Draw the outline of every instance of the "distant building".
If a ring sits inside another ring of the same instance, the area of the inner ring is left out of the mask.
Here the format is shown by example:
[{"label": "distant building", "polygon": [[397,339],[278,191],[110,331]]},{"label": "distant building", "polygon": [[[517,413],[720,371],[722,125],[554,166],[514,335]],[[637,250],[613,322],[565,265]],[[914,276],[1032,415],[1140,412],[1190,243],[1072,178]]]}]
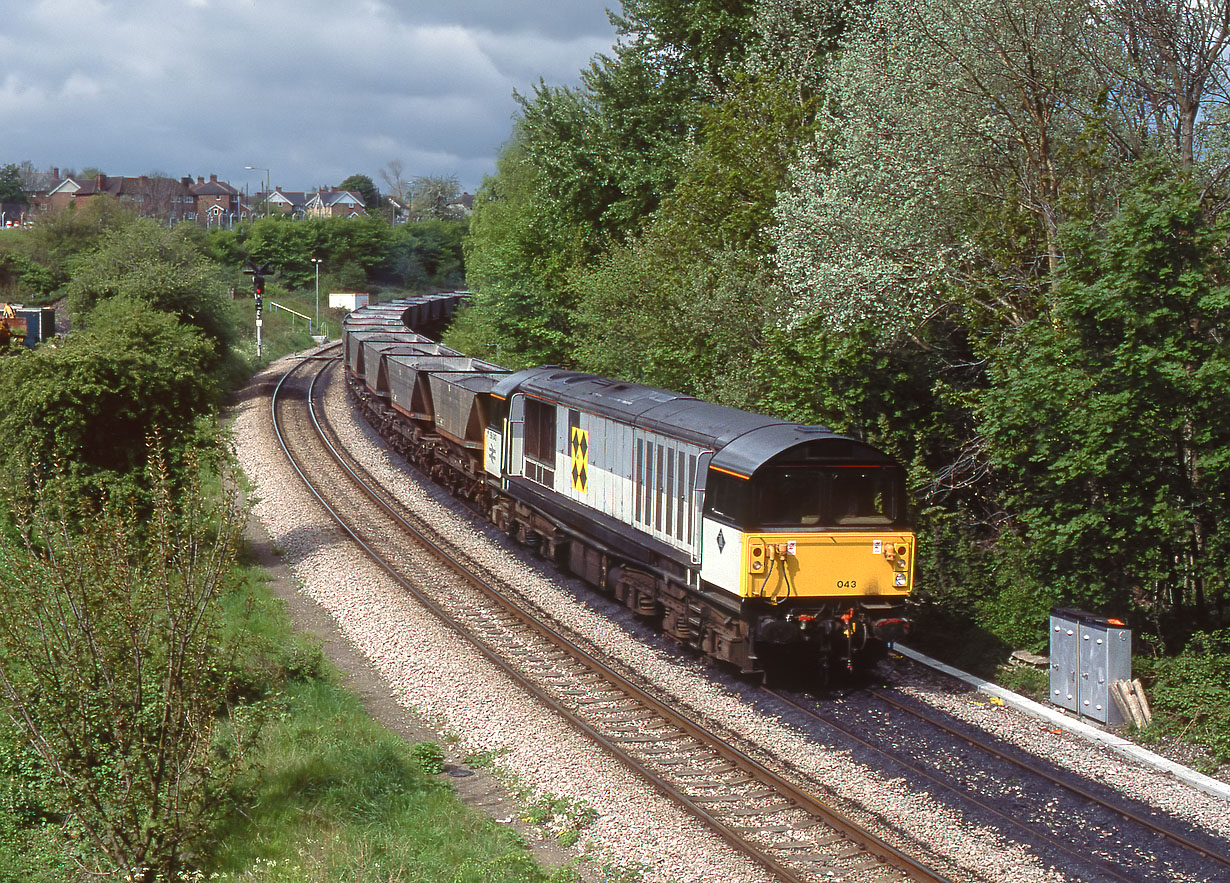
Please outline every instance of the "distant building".
[{"label": "distant building", "polygon": [[[61,177],[58,167],[48,174],[45,189],[28,193],[29,207],[23,210],[22,218],[57,212],[73,205],[81,205],[95,196],[107,195],[131,205],[140,216],[156,218],[171,223],[193,221],[205,226],[228,226],[255,216],[278,213],[296,219],[312,217],[360,217],[368,215],[361,194],[332,187],[320,189],[314,192],[284,191],[281,187],[249,197],[214,174],[205,177],[173,179],[160,176],[129,177],[100,175],[89,179],[71,176]],[[17,213],[4,206],[4,218]]]},{"label": "distant building", "polygon": [[133,207],[139,216],[154,218],[172,223],[195,221],[205,225],[230,225],[249,216],[250,212],[239,191],[211,174],[208,182],[200,176],[194,185],[191,177],[176,179],[158,176],[143,176],[135,177],[99,175],[90,179],[81,179],[70,176],[61,178],[58,169],[53,169],[47,191],[30,194],[31,214],[59,212],[71,205],[81,205],[93,197],[101,195],[111,196]]},{"label": "distant building", "polygon": [[210,174],[208,182],[199,176],[196,184],[191,184],[188,188],[193,200],[196,219],[205,226],[221,226],[228,227],[240,220],[246,220],[249,216],[249,208],[244,202],[240,191],[228,183],[219,181],[216,174]]},{"label": "distant building", "polygon": [[131,206],[139,216],[162,219],[173,223],[195,219],[195,204],[187,182],[191,180],[144,176],[134,177],[100,175],[91,179],[79,180],[69,177],[55,183],[48,194],[48,210],[57,211],[69,205],[80,205],[92,198],[101,195],[110,196]]},{"label": "distant building", "polygon": [[469,193],[462,193],[460,196],[446,205],[446,210],[452,217],[463,218],[471,216],[473,212],[473,207],[474,195]]},{"label": "distant building", "polygon": [[329,308],[334,309],[339,308],[352,311],[369,305],[370,297],[369,293],[347,292],[330,292],[329,297]]},{"label": "distant building", "polygon": [[361,217],[367,214],[365,206],[361,195],[351,191],[339,190],[332,187],[328,189],[322,189],[311,195],[305,206],[307,215],[311,217]]},{"label": "distant building", "polygon": [[297,219],[306,217],[306,206],[311,194],[305,192],[283,191],[281,187],[276,187],[274,191],[267,194],[263,192],[254,197],[253,203],[259,210],[270,214],[277,212]]}]

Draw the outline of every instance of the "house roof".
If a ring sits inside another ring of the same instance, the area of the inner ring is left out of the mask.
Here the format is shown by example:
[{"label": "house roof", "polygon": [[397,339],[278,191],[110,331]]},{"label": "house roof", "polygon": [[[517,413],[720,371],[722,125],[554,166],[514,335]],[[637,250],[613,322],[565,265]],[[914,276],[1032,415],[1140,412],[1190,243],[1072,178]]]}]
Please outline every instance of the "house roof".
[{"label": "house roof", "polygon": [[55,187],[48,191],[48,195],[60,192],[75,193],[80,190],[81,184],[70,177],[62,179]]},{"label": "house roof", "polygon": [[270,202],[279,203],[285,203],[297,208],[305,206],[312,196],[304,192],[288,191],[277,189],[267,194],[263,193],[259,193],[253,196],[253,202],[259,202],[264,201],[267,197]]},{"label": "house roof", "polygon": [[239,191],[234,187],[225,182],[216,181],[216,177],[211,176],[211,180],[207,182],[199,182],[189,187],[189,191],[195,196],[226,196],[235,197],[239,196]]},{"label": "house roof", "polygon": [[337,205],[363,206],[363,201],[360,195],[350,191],[340,190],[320,190],[313,194],[309,200],[309,204],[318,204],[328,208]]}]

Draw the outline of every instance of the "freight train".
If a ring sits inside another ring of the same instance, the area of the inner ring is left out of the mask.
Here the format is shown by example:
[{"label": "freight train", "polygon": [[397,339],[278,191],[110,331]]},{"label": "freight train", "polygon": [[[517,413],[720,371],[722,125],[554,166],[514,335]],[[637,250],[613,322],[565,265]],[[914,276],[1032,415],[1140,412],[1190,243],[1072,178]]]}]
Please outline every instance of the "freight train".
[{"label": "freight train", "polygon": [[440,328],[465,295],[453,292],[371,306],[350,313],[342,325],[348,391],[366,418],[399,452],[436,482],[489,518],[498,528],[656,623],[674,640],[747,673],[804,672],[820,675],[872,664],[909,627],[903,606],[913,587],[916,541],[907,514],[904,469],[876,448],[819,426],[801,425],[706,402],[669,391],[555,367],[515,371],[457,352],[415,331]]}]

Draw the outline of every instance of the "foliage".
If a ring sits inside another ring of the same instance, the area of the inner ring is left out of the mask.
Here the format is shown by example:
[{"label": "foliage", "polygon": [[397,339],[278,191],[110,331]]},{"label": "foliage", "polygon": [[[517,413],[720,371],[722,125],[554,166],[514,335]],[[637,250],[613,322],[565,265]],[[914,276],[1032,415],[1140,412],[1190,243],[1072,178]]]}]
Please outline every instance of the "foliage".
[{"label": "foliage", "polygon": [[311,258],[321,258],[324,262],[322,269],[339,275],[352,266],[358,270],[361,279],[384,262],[388,255],[391,233],[390,226],[379,218],[313,218],[298,220],[276,216],[257,220],[246,228],[243,243],[247,256],[258,263],[269,263],[285,285],[293,287],[305,287],[314,284],[315,270]]},{"label": "foliage", "polygon": [[970,314],[963,320],[997,332],[1031,318],[1057,264],[1056,229],[1078,196],[1088,193],[1086,177],[1109,149],[1104,135],[1091,134],[1090,121],[1099,119],[1098,88],[1079,49],[1087,42],[1088,9],[1078,0],[979,0],[975,3],[927,0],[913,5],[876,5],[851,32],[839,67],[834,71],[828,115],[829,137],[802,151],[790,192],[781,200],[776,235],[782,269],[796,302],[796,317],[823,316],[836,329],[872,320],[889,336],[916,328],[939,310],[954,309]]},{"label": "foliage", "polygon": [[422,290],[434,286],[444,288],[460,288],[464,283],[464,259],[462,242],[468,227],[466,222],[447,220],[425,220],[409,222],[396,226],[391,233],[387,260],[381,272],[384,278],[393,278],[402,288]]},{"label": "foliage", "polygon": [[345,179],[338,185],[339,189],[360,194],[368,211],[374,211],[379,208],[380,196],[375,184],[369,176],[361,174],[353,174]]},{"label": "foliage", "polygon": [[737,67],[751,36],[748,25],[754,3],[749,0],[703,0],[691,3],[680,3],[669,0],[622,0],[622,13],[611,16],[620,34],[630,38],[630,51],[668,74],[672,80],[688,82],[692,88],[706,87],[720,90],[724,85],[724,77]]},{"label": "foliage", "polygon": [[21,169],[18,165],[10,163],[0,167],[0,204],[17,204],[24,205],[28,203],[28,197],[25,191]]},{"label": "foliage", "polygon": [[[445,340],[472,355],[492,358],[509,367],[565,361],[572,337],[574,300],[568,289],[567,277],[580,260],[584,249],[582,229],[555,212],[541,197],[549,184],[524,146],[506,149],[498,160],[499,176],[486,181],[476,197],[469,238],[464,242],[467,282],[476,294],[473,307],[459,313]],[[520,144],[522,133],[520,126],[513,139]]]},{"label": "foliage", "polygon": [[82,206],[73,205],[53,214],[40,216],[35,226],[24,234],[27,256],[34,262],[42,266],[57,289],[67,281],[74,268],[74,260],[95,249],[103,238],[133,222],[136,216],[131,207],[110,196],[94,196]]},{"label": "foliage", "polygon": [[236,332],[227,309],[225,288],[213,265],[179,228],[166,228],[152,219],[138,218],[104,236],[94,250],[78,257],[71,280],[67,286],[70,312],[81,327],[90,327],[90,312],[103,300],[122,295],[173,315],[181,321],[200,330],[206,338],[214,342],[216,355],[220,361],[234,341]]},{"label": "foliage", "polygon": [[[44,302],[59,283],[53,273],[45,266],[33,260],[17,248],[11,248],[11,242],[0,243],[0,248],[7,244],[11,250],[0,251],[0,302],[12,302],[31,303]],[[29,240],[24,234],[22,244]]]},{"label": "foliage", "polygon": [[431,742],[423,742],[413,746],[411,754],[415,761],[425,773],[434,775],[444,771],[444,758],[443,751],[437,743]]},{"label": "foliage", "polygon": [[73,864],[63,852],[57,830],[65,818],[57,805],[54,788],[35,751],[5,716],[0,721],[0,880],[4,883],[59,883],[73,876]]},{"label": "foliage", "polygon": [[[583,73],[580,88],[536,86],[530,96],[518,96],[521,106],[513,136],[499,158],[497,175],[486,182],[477,197],[466,254],[469,287],[476,292],[474,307],[459,319],[452,339],[481,347],[481,353],[514,365],[547,362],[569,363],[592,354],[573,354],[578,310],[589,299],[589,332],[602,332],[635,297],[632,289],[644,278],[637,271],[637,246],[619,254],[640,232],[678,182],[698,142],[707,95],[727,79],[726,68],[740,59],[750,3],[718,2],[686,5],[639,0],[625,3],[623,15],[614,17],[622,38],[611,55],[598,55]],[[646,249],[659,258],[654,275],[681,271],[662,255],[669,247],[652,236]],[[725,257],[737,276],[726,288],[735,293],[748,277],[742,254]],[[701,297],[726,280],[709,279],[691,294]],[[641,311],[655,316],[673,307],[663,302]],[[593,287],[595,297],[579,294],[578,288]],[[594,274],[577,282],[578,272]],[[674,296],[659,290],[662,302]],[[675,276],[658,280],[670,286]]]},{"label": "foliage", "polygon": [[210,230],[202,247],[208,255],[229,271],[233,286],[242,291],[250,284],[240,271],[249,259],[270,264],[278,282],[288,288],[314,288],[316,268],[311,259],[319,257],[321,290],[348,290],[371,291],[374,286],[387,285],[405,289],[454,288],[464,285],[464,259],[461,242],[469,226],[460,220],[435,220],[413,221],[392,226],[380,218],[319,218],[295,220],[277,216],[258,220],[231,230]]},{"label": "foliage", "polygon": [[[798,102],[802,104],[822,94],[827,86],[826,77],[833,60],[839,58],[840,42],[851,8],[857,9],[859,4],[841,0],[757,0],[752,9],[749,21],[748,50],[743,65],[745,72],[761,77],[771,75],[798,89]],[[798,139],[801,143],[809,140],[805,136]]]},{"label": "foliage", "polygon": [[775,328],[766,333],[766,345],[757,353],[755,368],[765,393],[759,409],[799,422],[827,426],[839,432],[870,442],[906,463],[913,462],[926,442],[922,431],[928,419],[942,406],[933,399],[934,369],[925,354],[882,345],[868,327],[838,336],[811,325],[793,329]]},{"label": "foliage", "polygon": [[983,427],[995,464],[1003,478],[1014,531],[1025,540],[1029,570],[1068,601],[1102,610],[1142,610],[1164,636],[1187,607],[1200,616],[1230,599],[1226,581],[1228,538],[1224,517],[1230,497],[1230,433],[1223,416],[1230,403],[1230,354],[1223,334],[1230,309],[1225,262],[1220,253],[1226,230],[1206,221],[1195,185],[1164,172],[1148,172],[1103,231],[1086,223],[1067,230],[1069,276],[1055,293],[1051,314],[1024,327],[996,372],[996,385],[984,396]]},{"label": "foliage", "polygon": [[689,157],[677,185],[642,234],[625,245],[614,247],[575,277],[581,301],[577,359],[593,370],[709,397],[732,405],[749,405],[763,392],[751,373],[754,359],[781,308],[776,277],[763,257],[767,243],[765,233],[775,192],[785,178],[799,131],[810,125],[810,106],[797,104],[789,90],[776,80],[744,78],[735,83],[725,101],[705,111],[701,142]]},{"label": "foliage", "polygon": [[34,506],[9,495],[20,541],[5,540],[0,565],[0,682],[6,714],[37,756],[40,777],[63,813],[64,850],[86,874],[124,874],[131,880],[170,879],[200,863],[213,826],[229,811],[226,796],[232,779],[243,765],[253,718],[231,714],[224,742],[219,740],[231,695],[230,644],[220,641],[218,598],[230,576],[242,523],[241,510],[231,496],[214,503],[194,470],[182,484],[173,484],[161,459],[154,455],[148,471],[154,506],[148,519],[121,501],[106,498],[100,507],[71,499],[56,481],[39,488]]},{"label": "foliage", "polygon": [[1147,735],[1157,739],[1183,739],[1204,746],[1209,752],[1213,767],[1230,762],[1230,685],[1230,630],[1195,633],[1182,652],[1173,656],[1145,662],[1145,675],[1150,681],[1150,703],[1154,718]]},{"label": "foliage", "polygon": [[19,457],[38,468],[58,462],[85,476],[106,472],[124,474],[143,469],[146,439],[157,429],[175,457],[197,433],[196,418],[209,414],[220,399],[220,389],[210,370],[216,360],[214,349],[201,333],[141,301],[124,295],[100,303],[90,314],[90,325],[54,346],[46,346],[0,361],[0,432],[6,440],[5,460],[11,470]]}]

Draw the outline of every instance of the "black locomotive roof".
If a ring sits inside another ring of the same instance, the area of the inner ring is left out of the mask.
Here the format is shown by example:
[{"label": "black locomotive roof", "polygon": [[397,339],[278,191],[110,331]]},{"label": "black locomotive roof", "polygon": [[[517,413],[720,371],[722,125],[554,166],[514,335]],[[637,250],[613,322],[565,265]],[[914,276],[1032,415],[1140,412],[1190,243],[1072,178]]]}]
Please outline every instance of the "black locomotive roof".
[{"label": "black locomotive roof", "polygon": [[759,467],[776,458],[787,460],[832,460],[886,463],[892,460],[870,446],[835,433],[824,427],[798,425],[766,416],[705,402],[690,396],[638,384],[627,383],[594,375],[548,367],[525,370],[502,379],[493,392],[505,398],[518,391],[699,445],[713,451],[712,467],[750,477]]}]

